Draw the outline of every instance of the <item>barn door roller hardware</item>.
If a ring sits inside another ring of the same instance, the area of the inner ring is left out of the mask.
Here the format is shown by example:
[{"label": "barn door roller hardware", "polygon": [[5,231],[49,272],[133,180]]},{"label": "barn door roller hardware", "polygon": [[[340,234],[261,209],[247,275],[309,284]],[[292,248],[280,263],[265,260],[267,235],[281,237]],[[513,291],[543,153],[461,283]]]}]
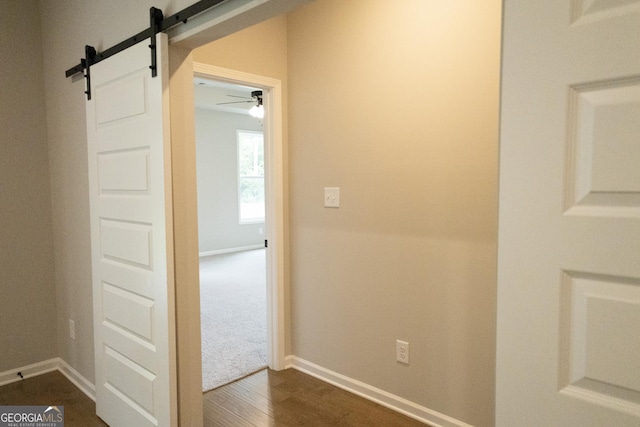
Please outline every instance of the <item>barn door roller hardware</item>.
[{"label": "barn door roller hardware", "polygon": [[148,39],[150,41],[151,61],[150,67],[153,78],[157,75],[156,34],[163,32],[181,23],[186,23],[191,18],[205,11],[228,0],[201,0],[173,15],[167,18],[164,18],[162,11],[155,7],[150,8],[150,27],[104,51],[98,52],[91,46],[85,46],[85,56],[78,65],[66,70],[65,75],[67,78],[79,73],[84,73],[87,88],[85,92],[89,101],[91,97],[90,67],[101,61],[138,43]]},{"label": "barn door roller hardware", "polygon": [[85,69],[84,75],[86,82],[86,89],[85,94],[87,95],[87,99],[91,101],[91,87],[90,68],[93,63],[96,53],[96,51],[94,47],[87,45],[85,47],[85,57],[80,64],[83,64]]},{"label": "barn door roller hardware", "polygon": [[151,51],[151,63],[150,68],[152,71],[152,77],[157,77],[157,57],[156,36],[162,23],[163,19],[163,14],[161,10],[151,6],[150,11],[150,43],[149,47]]}]

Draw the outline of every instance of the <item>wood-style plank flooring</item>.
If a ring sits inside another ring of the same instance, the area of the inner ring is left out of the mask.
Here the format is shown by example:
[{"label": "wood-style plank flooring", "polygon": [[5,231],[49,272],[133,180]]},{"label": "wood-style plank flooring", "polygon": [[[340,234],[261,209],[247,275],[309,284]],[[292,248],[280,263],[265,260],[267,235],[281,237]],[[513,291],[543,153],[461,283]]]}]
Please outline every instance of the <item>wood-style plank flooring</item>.
[{"label": "wood-style plank flooring", "polygon": [[[204,394],[204,427],[261,427],[265,426],[290,427],[307,426],[400,427],[425,426],[423,424],[362,398],[295,370],[291,369],[284,371],[264,370]],[[95,413],[95,403],[71,383],[60,372],[56,371],[0,387],[0,405],[53,405],[64,406],[66,427],[102,427],[107,425]]]},{"label": "wood-style plank flooring", "polygon": [[0,405],[51,406],[64,406],[65,427],[83,426],[90,427],[98,426],[102,427],[108,425],[95,415],[95,403],[58,371],[49,373],[26,379],[0,387]]},{"label": "wood-style plank flooring", "polygon": [[287,427],[308,426],[399,427],[426,426],[419,422],[293,369],[282,371],[264,370],[235,382],[208,392],[204,394],[205,420],[205,427],[259,427],[268,426]]}]

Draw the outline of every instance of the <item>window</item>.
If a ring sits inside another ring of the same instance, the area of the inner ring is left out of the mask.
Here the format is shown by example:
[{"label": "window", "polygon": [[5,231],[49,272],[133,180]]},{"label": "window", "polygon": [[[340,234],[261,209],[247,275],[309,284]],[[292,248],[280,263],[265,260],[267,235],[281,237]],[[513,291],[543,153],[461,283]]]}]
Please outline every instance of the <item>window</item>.
[{"label": "window", "polygon": [[237,130],[238,150],[238,173],[239,195],[239,220],[240,224],[264,222],[265,218],[265,193],[264,170],[264,145],[262,132]]}]

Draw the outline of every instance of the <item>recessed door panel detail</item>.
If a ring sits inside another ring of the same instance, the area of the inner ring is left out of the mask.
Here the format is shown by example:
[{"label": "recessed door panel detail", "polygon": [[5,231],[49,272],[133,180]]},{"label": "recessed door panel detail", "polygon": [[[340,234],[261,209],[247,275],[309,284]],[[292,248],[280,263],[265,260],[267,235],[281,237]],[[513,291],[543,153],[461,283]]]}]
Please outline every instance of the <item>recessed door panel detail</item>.
[{"label": "recessed door panel detail", "polygon": [[171,241],[167,201],[171,199],[171,187],[165,185],[168,179],[169,141],[167,34],[157,34],[158,76],[152,79],[148,62],[148,43],[140,43],[92,66],[93,97],[87,104],[87,141],[90,202],[96,401],[96,413],[110,426],[165,427],[177,425],[177,391],[174,328],[173,279],[168,273],[168,265],[172,265],[173,253],[167,245]]},{"label": "recessed door panel detail", "polygon": [[155,373],[158,369],[158,365],[154,359],[157,346],[147,340],[143,339],[138,335],[128,331],[109,321],[103,321],[101,327],[101,332],[104,338],[103,344],[111,348],[116,349],[119,353],[128,358],[143,366],[148,370]]},{"label": "recessed door panel detail", "polygon": [[144,268],[151,269],[151,261],[152,257],[151,248],[151,237],[152,229],[150,225],[129,223],[120,221],[104,220],[100,221],[101,254],[103,258],[117,261]]},{"label": "recessed door panel detail", "polygon": [[98,153],[98,180],[101,193],[135,192],[145,192],[149,190],[149,158],[148,160],[149,152],[147,149],[122,152],[108,153]]},{"label": "recessed door panel detail", "polygon": [[128,267],[118,262],[103,259],[100,263],[98,267],[101,273],[103,283],[109,283],[117,287],[153,300],[153,286],[152,277],[149,271],[133,267]]},{"label": "recessed door panel detail", "polygon": [[569,158],[567,172],[567,214],[579,214],[613,216],[640,216],[640,145],[637,140],[640,133],[640,77],[610,82],[578,86],[571,89],[570,100]]},{"label": "recessed door panel detail", "polygon": [[150,413],[153,413],[153,383],[156,376],[138,364],[123,356],[113,349],[105,347],[105,374],[106,382],[136,404]]},{"label": "recessed door panel detail", "polygon": [[152,313],[153,301],[135,294],[128,292],[106,283],[103,283],[103,315],[105,320],[115,323],[120,327],[132,332],[152,342]]},{"label": "recessed door panel detail", "polygon": [[98,125],[102,125],[124,119],[140,115],[146,112],[146,74],[149,70],[141,70],[135,74],[111,81],[95,88],[96,110],[96,121]]},{"label": "recessed door panel detail", "polygon": [[591,379],[640,392],[640,335],[635,327],[631,333],[630,327],[640,325],[640,294],[633,299],[616,299],[595,295],[586,297],[586,330],[587,334],[586,347],[585,376]]},{"label": "recessed door panel detail", "polygon": [[640,281],[623,278],[603,276],[581,273],[565,273],[564,277],[561,302],[562,306],[561,381],[561,388],[572,395],[578,390],[600,400],[601,404],[611,406],[613,401],[630,412],[640,413],[640,336],[637,331],[640,330]]},{"label": "recessed door panel detail", "polygon": [[572,7],[572,17],[573,22],[590,22],[624,15],[640,11],[640,0],[573,0]]}]

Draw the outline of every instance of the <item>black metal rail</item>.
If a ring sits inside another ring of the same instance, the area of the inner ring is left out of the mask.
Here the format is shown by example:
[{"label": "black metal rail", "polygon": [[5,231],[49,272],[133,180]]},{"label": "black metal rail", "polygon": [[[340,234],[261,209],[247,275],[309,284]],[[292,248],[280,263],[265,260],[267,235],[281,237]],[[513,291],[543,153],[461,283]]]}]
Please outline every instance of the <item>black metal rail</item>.
[{"label": "black metal rail", "polygon": [[[163,19],[161,9],[151,8],[151,23],[150,27],[101,52],[97,52],[93,55],[86,55],[78,65],[66,70],[65,75],[67,78],[82,72],[91,66],[145,40],[150,39],[158,32],[164,32],[178,24],[186,22],[191,18],[205,11],[228,0],[201,0],[169,17]],[[88,88],[88,96],[90,96],[90,86]],[[155,47],[155,41],[150,42]],[[150,65],[155,67],[155,64]]]}]

